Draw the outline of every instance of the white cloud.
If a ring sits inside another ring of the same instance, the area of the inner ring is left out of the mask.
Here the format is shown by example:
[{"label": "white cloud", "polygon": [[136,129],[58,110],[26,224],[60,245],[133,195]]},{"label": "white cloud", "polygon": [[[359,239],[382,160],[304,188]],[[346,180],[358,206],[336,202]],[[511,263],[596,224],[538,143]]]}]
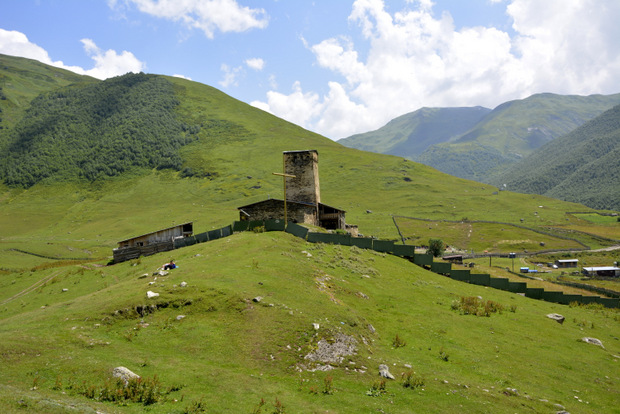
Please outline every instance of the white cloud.
[{"label": "white cloud", "polygon": [[265,63],[263,59],[259,58],[250,58],[245,61],[246,65],[250,68],[255,70],[260,71],[264,68]]},{"label": "white cloud", "polygon": [[128,72],[139,72],[145,69],[145,64],[137,59],[131,52],[124,51],[119,55],[116,51],[112,50],[103,51],[97,47],[95,43],[90,39],[81,39],[86,53],[94,60],[95,64],[94,68],[87,70],[78,66],[70,66],[66,65],[61,61],[53,61],[45,49],[29,41],[26,35],[20,32],[0,29],[0,53],[34,59],[46,64],[75,72],[79,74],[91,76],[100,79],[104,79],[124,74]]},{"label": "white cloud", "polygon": [[378,128],[395,117],[424,106],[468,106],[481,105],[493,107],[508,100],[522,98],[538,92],[550,92],[566,94],[616,93],[620,84],[620,26],[616,21],[620,13],[620,2],[589,0],[545,0],[519,0],[505,1],[506,12],[513,20],[513,35],[494,27],[467,27],[457,30],[451,15],[445,13],[435,17],[431,0],[410,0],[406,9],[392,13],[386,11],[383,0],[356,0],[348,20],[358,26],[368,51],[362,60],[352,39],[339,37],[326,39],[308,48],[315,56],[317,65],[331,71],[342,81],[329,81],[327,94],[320,96],[310,91],[304,92],[298,82],[289,96],[274,91],[267,93],[267,101],[259,104],[276,115],[333,138],[338,138]]},{"label": "white cloud", "polygon": [[82,39],[81,41],[87,54],[95,61],[95,67],[85,71],[85,74],[100,79],[105,79],[131,72],[137,73],[145,70],[145,64],[137,59],[131,52],[124,51],[119,55],[116,51],[112,50],[103,51],[90,39]]},{"label": "white cloud", "polygon": [[253,106],[274,114],[280,117],[303,127],[308,128],[312,126],[310,122],[322,112],[322,104],[320,104],[318,95],[314,93],[303,93],[299,82],[295,82],[292,93],[287,95],[274,91],[267,92],[268,103],[258,102],[259,101],[251,102]]},{"label": "white cloud", "polygon": [[[230,32],[241,32],[256,28],[261,29],[268,26],[268,18],[264,9],[255,9],[240,6],[235,0],[125,0],[129,2],[135,4],[140,11],[164,19],[183,22],[187,27],[202,30],[208,38],[213,38],[216,30],[223,33]],[[112,7],[117,7],[117,0],[111,0],[107,3]]]},{"label": "white cloud", "polygon": [[82,74],[85,72],[82,68],[74,66],[67,66],[61,61],[53,61],[45,49],[29,41],[26,35],[17,31],[8,31],[0,28],[0,53],[15,56],[33,59],[49,65],[73,71]]},{"label": "white cloud", "polygon": [[230,67],[226,64],[222,64],[220,68],[223,73],[224,71],[224,79],[218,83],[223,87],[227,88],[231,86],[238,86],[238,78],[242,73],[242,66],[234,67]]}]

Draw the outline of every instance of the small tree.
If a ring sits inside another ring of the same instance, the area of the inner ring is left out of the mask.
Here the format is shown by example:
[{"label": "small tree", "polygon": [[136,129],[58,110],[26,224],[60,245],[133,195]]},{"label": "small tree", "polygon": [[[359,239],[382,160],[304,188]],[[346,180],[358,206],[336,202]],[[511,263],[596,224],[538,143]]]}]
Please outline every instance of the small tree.
[{"label": "small tree", "polygon": [[432,254],[435,258],[441,256],[445,249],[445,247],[444,243],[441,239],[431,238],[430,240],[429,238],[429,243],[428,252]]}]

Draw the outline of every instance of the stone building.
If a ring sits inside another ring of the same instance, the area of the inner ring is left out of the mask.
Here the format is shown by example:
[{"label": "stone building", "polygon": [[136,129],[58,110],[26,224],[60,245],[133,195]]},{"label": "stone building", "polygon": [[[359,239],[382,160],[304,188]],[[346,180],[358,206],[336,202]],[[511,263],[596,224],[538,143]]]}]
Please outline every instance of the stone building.
[{"label": "stone building", "polygon": [[[286,208],[288,221],[296,223],[304,223],[318,226],[328,229],[337,229],[348,230],[345,220],[345,211],[321,203],[318,164],[318,152],[314,149],[304,151],[287,151],[283,153],[284,161],[284,174],[296,177],[286,177]],[[245,221],[280,219],[284,219],[284,199],[269,199],[237,208],[240,214],[240,220]]]}]

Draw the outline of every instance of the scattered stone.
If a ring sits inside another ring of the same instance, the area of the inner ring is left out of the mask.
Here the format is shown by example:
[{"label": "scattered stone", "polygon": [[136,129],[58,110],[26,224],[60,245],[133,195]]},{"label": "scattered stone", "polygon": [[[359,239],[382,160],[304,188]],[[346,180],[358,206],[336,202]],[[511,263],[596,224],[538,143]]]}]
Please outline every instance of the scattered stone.
[{"label": "scattered stone", "polygon": [[118,378],[119,378],[125,382],[125,385],[127,385],[129,380],[132,379],[138,379],[141,377],[127,368],[122,366],[113,369],[113,374],[112,372],[113,377]]},{"label": "scattered stone", "polygon": [[391,374],[387,365],[383,364],[379,365],[379,375],[382,377],[389,379],[395,379],[395,377]]},{"label": "scattered stone", "polygon": [[149,275],[150,274],[146,273],[138,277],[138,279],[143,279],[149,276]]},{"label": "scattered stone", "polygon": [[312,324],[314,329],[317,330],[318,330],[320,326],[318,323],[314,323]]},{"label": "scattered stone", "polygon": [[169,272],[162,270],[161,270],[154,272],[153,275],[156,276],[166,276],[170,273]]},{"label": "scattered stone", "polygon": [[180,283],[180,287],[184,288],[187,287],[188,284],[184,281]]},{"label": "scattered stone", "polygon": [[365,299],[369,299],[369,297],[365,294],[362,292],[357,292],[357,296],[362,298]]},{"label": "scattered stone", "polygon": [[345,356],[356,354],[357,348],[357,340],[353,337],[341,333],[337,333],[331,342],[323,338],[317,344],[317,349],[307,355],[303,358],[313,362],[332,363],[339,364],[343,362]]},{"label": "scattered stone", "polygon": [[258,296],[252,299],[254,303],[255,302],[258,303],[262,301],[260,300],[264,299],[260,296]]},{"label": "scattered stone", "polygon": [[599,346],[605,349],[604,345],[603,344],[599,339],[589,337],[585,337],[581,339],[584,342]]},{"label": "scattered stone", "polygon": [[147,291],[147,298],[151,299],[152,298],[158,297],[159,295],[159,293],[156,293],[151,291]]},{"label": "scattered stone", "polygon": [[547,317],[556,321],[561,324],[563,324],[565,317],[559,314],[555,313],[550,313],[552,314],[548,314]]},{"label": "scattered stone", "polygon": [[152,281],[148,283],[150,284],[148,285],[153,285],[157,282]]},{"label": "scattered stone", "polygon": [[63,292],[68,292],[68,289],[67,288],[63,288],[62,291]]},{"label": "scattered stone", "polygon": [[373,325],[372,324],[368,324],[368,328],[371,333],[374,334],[376,331]]},{"label": "scattered stone", "polygon": [[181,320],[185,318],[187,316],[183,315],[178,315],[176,318],[176,320]]}]

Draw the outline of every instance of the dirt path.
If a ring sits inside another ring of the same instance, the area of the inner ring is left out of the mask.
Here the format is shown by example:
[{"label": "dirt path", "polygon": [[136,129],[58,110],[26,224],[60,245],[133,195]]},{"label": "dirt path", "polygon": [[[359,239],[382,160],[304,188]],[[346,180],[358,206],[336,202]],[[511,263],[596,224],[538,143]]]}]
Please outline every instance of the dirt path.
[{"label": "dirt path", "polygon": [[8,303],[14,300],[31,292],[37,288],[43,285],[58,275],[62,271],[60,270],[55,272],[49,276],[38,281],[36,283],[11,297],[0,302],[0,306]]}]

